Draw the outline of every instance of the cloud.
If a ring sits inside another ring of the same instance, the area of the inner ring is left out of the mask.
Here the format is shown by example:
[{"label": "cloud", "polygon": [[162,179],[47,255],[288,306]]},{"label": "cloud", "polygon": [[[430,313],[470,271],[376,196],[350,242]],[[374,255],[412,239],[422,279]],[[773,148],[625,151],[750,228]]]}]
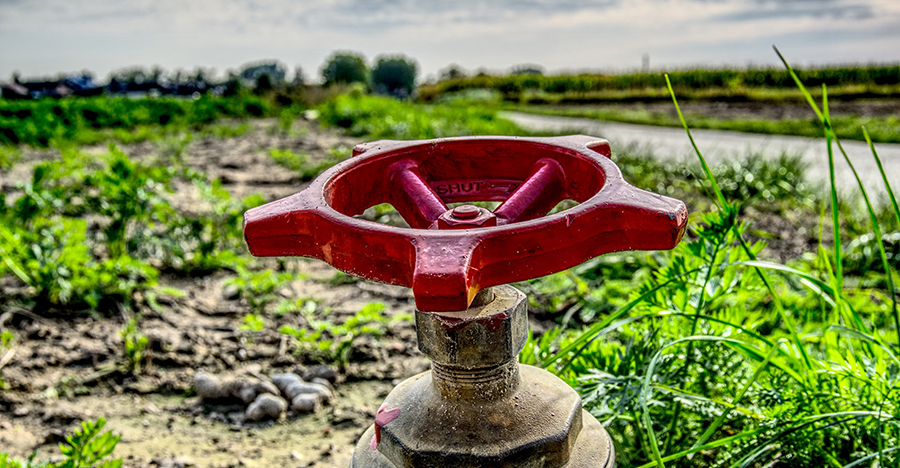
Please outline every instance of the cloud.
[{"label": "cloud", "polygon": [[778,1],[762,0],[739,10],[712,18],[715,21],[733,22],[805,18],[824,18],[836,20],[866,20],[875,17],[875,7],[869,3],[848,3],[835,0],[822,0],[818,1],[802,0],[786,0]]}]

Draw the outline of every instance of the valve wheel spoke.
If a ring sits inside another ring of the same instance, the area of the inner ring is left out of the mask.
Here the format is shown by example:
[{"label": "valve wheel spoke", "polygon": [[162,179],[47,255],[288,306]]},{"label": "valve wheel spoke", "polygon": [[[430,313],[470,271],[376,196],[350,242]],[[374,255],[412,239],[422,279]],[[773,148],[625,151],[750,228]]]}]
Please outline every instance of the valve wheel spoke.
[{"label": "valve wheel spoke", "polygon": [[517,221],[523,221],[544,216],[561,201],[566,198],[566,179],[564,171],[558,162],[549,158],[543,158],[534,163],[531,174],[513,194],[494,211],[498,219],[498,224],[507,224]]},{"label": "valve wheel spoke", "polygon": [[427,182],[421,172],[416,162],[412,160],[403,160],[392,165],[390,177],[394,183],[398,184],[403,189],[394,193],[391,198],[391,202],[394,207],[411,227],[421,229],[428,229],[436,222],[439,216],[449,209]]}]

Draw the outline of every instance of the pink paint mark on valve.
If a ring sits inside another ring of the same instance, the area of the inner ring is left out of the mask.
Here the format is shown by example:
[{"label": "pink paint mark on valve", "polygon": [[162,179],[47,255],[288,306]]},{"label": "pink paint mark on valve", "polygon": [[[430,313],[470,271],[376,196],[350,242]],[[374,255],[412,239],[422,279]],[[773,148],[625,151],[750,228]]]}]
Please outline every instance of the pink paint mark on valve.
[{"label": "pink paint mark on valve", "polygon": [[377,450],[378,443],[380,443],[381,437],[381,427],[394,420],[400,415],[400,408],[395,408],[390,410],[386,410],[387,406],[387,403],[383,403],[376,413],[375,424],[375,433],[372,438],[370,444],[370,450]]}]

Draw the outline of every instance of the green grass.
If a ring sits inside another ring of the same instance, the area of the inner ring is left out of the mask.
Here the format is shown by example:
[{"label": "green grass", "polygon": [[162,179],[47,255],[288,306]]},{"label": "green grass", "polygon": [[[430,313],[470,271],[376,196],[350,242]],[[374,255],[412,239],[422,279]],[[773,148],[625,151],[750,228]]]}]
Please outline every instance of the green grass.
[{"label": "green grass", "polygon": [[499,118],[494,110],[477,106],[455,105],[424,105],[398,101],[390,98],[368,96],[356,93],[336,97],[327,101],[318,107],[321,122],[326,125],[344,128],[348,134],[373,139],[428,139],[454,136],[477,135],[525,135],[526,132],[509,121]]},{"label": "green grass", "polygon": [[[569,307],[578,307],[578,316],[595,317],[582,327],[559,328],[529,342],[521,360],[551,369],[580,391],[586,408],[605,423],[615,440],[621,466],[814,467],[876,466],[896,466],[900,435],[895,414],[900,404],[895,388],[900,384],[900,361],[896,358],[900,328],[896,300],[897,268],[882,231],[900,228],[900,211],[892,198],[892,215],[886,219],[874,210],[861,184],[859,188],[865,207],[869,231],[869,275],[882,278],[875,287],[865,285],[844,266],[848,253],[842,249],[846,223],[832,175],[824,194],[815,198],[822,208],[820,246],[816,251],[785,264],[765,260],[766,243],[747,241],[749,219],[742,219],[738,204],[744,200],[725,190],[728,185],[697,151],[709,187],[712,210],[693,218],[684,242],[670,253],[627,254],[591,261],[569,273],[569,286],[556,275],[534,282],[535,289],[570,291]],[[814,115],[822,120],[824,136],[835,150],[828,153],[832,168],[834,155],[846,159],[829,118],[825,88],[821,105],[809,96]],[[594,288],[603,288],[608,276],[619,282],[609,298],[593,294]],[[678,110],[680,119],[689,136],[688,121]],[[830,229],[831,242],[825,241],[824,229]],[[625,268],[617,260],[630,259]]]},{"label": "green grass", "polygon": [[273,104],[264,99],[248,94],[227,98],[220,98],[204,96],[196,100],[169,98],[130,99],[121,97],[68,98],[56,100],[49,98],[31,101],[13,101],[0,99],[0,144],[7,145],[24,144],[39,147],[66,144],[92,144],[113,139],[126,143],[150,138],[159,133],[171,133],[191,127],[195,129],[208,125],[223,117],[243,118],[269,116],[273,111]]},{"label": "green grass", "polygon": [[[725,119],[695,115],[688,115],[692,128],[728,130],[752,133],[820,137],[824,131],[822,123],[815,118],[774,120],[764,119]],[[674,127],[681,127],[680,120],[666,113],[635,110],[617,110],[593,109],[586,107],[561,107],[528,105],[506,107],[511,110],[547,115],[588,118],[607,121]],[[878,117],[839,116],[831,120],[833,130],[838,137],[844,139],[866,141],[863,128],[867,129],[872,140],[879,143],[900,143],[900,117],[891,116]]]}]

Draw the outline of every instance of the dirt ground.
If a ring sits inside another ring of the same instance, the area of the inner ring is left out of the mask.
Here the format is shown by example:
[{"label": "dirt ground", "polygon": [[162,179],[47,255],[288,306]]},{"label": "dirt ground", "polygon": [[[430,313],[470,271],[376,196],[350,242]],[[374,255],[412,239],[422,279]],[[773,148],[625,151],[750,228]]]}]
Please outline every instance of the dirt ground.
[{"label": "dirt ground", "polygon": [[[22,459],[37,449],[39,460],[58,453],[57,445],[80,421],[106,417],[108,428],[123,436],[115,453],[129,467],[178,467],[287,466],[346,467],[356,440],[374,420],[375,411],[392,387],[404,379],[428,369],[428,361],[416,350],[414,325],[409,321],[397,322],[378,340],[366,336],[354,343],[349,366],[335,373],[336,399],[310,416],[289,413],[279,420],[252,424],[241,420],[243,408],[208,404],[193,395],[192,382],[196,372],[233,375],[262,376],[291,371],[300,374],[323,371],[312,362],[301,362],[292,354],[288,338],[276,331],[282,325],[302,325],[294,314],[268,321],[264,331],[252,332],[239,329],[250,309],[249,303],[229,292],[224,283],[234,274],[221,272],[205,277],[187,278],[162,275],[160,284],[184,291],[183,297],[160,295],[161,310],[141,310],[140,328],[149,339],[148,363],[138,375],[125,374],[114,365],[122,360],[123,346],[120,330],[130,314],[107,316],[37,316],[26,311],[12,310],[0,317],[0,326],[11,330],[16,338],[11,355],[0,353],[0,368],[8,388],[0,392],[0,450]],[[210,137],[193,141],[183,156],[187,165],[219,179],[235,198],[257,193],[272,201],[304,188],[295,173],[276,164],[267,153],[270,148],[287,148],[320,159],[333,147],[353,147],[358,141],[318,127],[315,123],[298,121],[289,135],[274,130],[275,121],[255,121],[253,130],[240,137],[225,139]],[[264,264],[271,269],[286,268],[304,275],[276,292],[283,298],[317,298],[321,310],[330,309],[330,318],[341,321],[371,302],[382,302],[388,315],[414,313],[412,295],[407,289],[366,282],[334,283],[335,270],[319,261],[292,258],[281,264],[275,259]],[[0,176],[0,190],[10,193],[20,181],[28,180],[34,163],[54,157],[51,151],[28,150],[19,166]],[[173,203],[188,210],[196,201],[190,183],[175,187]],[[159,153],[159,145],[148,142],[123,147],[127,154],[139,158]],[[9,292],[19,286],[10,277],[0,281],[0,292]],[[790,221],[782,221],[778,234],[794,227]],[[534,322],[533,329],[545,329],[547,324]],[[783,237],[799,242],[789,231]],[[86,151],[105,151],[103,146]]]},{"label": "dirt ground", "polygon": [[[114,367],[124,353],[120,332],[127,316],[38,316],[15,308],[0,318],[0,323],[16,336],[11,355],[1,367],[8,388],[0,392],[0,450],[22,459],[37,449],[39,460],[58,453],[57,445],[80,421],[106,417],[108,428],[123,436],[115,453],[128,467],[175,466],[221,467],[232,466],[293,466],[346,467],[355,442],[372,422],[380,402],[398,381],[428,369],[428,362],[415,348],[415,326],[409,321],[400,321],[378,340],[365,336],[354,342],[349,366],[335,374],[335,400],[311,415],[289,414],[277,422],[249,423],[239,420],[244,408],[206,404],[193,395],[193,375],[199,371],[223,375],[269,376],[274,373],[321,371],[315,362],[302,362],[292,354],[288,338],[276,330],[282,325],[302,325],[296,314],[269,320],[264,331],[252,332],[238,329],[251,309],[245,300],[237,298],[223,286],[232,273],[220,272],[206,277],[184,278],[162,275],[160,285],[183,290],[183,297],[161,295],[162,310],[140,310],[140,329],[149,339],[148,363],[138,375],[126,374]],[[231,139],[207,138],[192,142],[183,156],[189,166],[220,179],[232,195],[240,198],[258,192],[269,201],[292,194],[304,187],[294,173],[277,165],[267,153],[270,148],[287,148],[321,160],[331,147],[351,147],[358,142],[300,120],[288,136],[274,130],[274,122],[258,121],[250,133]],[[388,315],[413,313],[412,294],[406,289],[371,283],[332,284],[335,270],[320,261],[292,258],[281,264],[275,260],[265,263],[269,268],[287,268],[303,276],[276,292],[283,298],[314,298],[320,301],[319,311],[330,309],[328,317],[339,322],[373,301],[385,304]],[[54,157],[51,151],[27,151],[22,162],[0,178],[3,191],[13,192],[17,182],[28,180],[34,163]],[[196,196],[189,183],[174,187],[173,205],[189,209]],[[141,158],[161,151],[157,145],[147,142],[122,148],[132,157]],[[21,286],[6,277],[0,289],[6,294]],[[83,150],[104,152],[105,146]]]}]

